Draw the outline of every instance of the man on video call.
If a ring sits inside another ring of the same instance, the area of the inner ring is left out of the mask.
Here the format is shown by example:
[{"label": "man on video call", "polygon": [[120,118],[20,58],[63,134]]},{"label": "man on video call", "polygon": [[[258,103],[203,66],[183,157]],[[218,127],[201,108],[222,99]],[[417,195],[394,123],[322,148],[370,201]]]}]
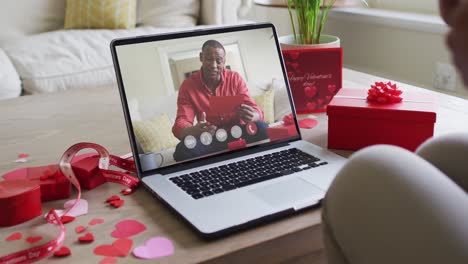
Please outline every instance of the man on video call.
[{"label": "man on video call", "polygon": [[[177,115],[172,130],[174,135],[181,141],[176,147],[173,159],[180,161],[228,149],[228,143],[238,140],[230,134],[231,127],[238,125],[242,130],[241,137],[249,144],[267,138],[266,128],[267,124],[263,122],[264,116],[263,112],[254,101],[249,94],[248,88],[242,78],[238,73],[225,68],[226,51],[221,43],[215,40],[208,40],[203,45],[200,53],[201,69],[185,80],[180,87],[177,102]],[[220,118],[211,118],[210,112],[210,98],[215,96],[242,96],[242,102],[235,113]],[[246,133],[246,124],[257,127],[256,133]],[[218,140],[217,136],[223,131],[226,139]],[[205,138],[203,145],[201,141],[201,136]],[[212,140],[206,140],[206,136],[211,137]],[[191,140],[183,141],[189,136]],[[193,124],[196,116],[197,123]]]}]

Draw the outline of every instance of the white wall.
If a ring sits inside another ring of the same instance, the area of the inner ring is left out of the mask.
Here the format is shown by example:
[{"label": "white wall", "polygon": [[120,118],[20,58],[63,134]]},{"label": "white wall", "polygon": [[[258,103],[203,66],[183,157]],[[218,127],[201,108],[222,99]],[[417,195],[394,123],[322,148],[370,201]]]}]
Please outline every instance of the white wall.
[{"label": "white wall", "polygon": [[[448,64],[452,66],[451,57],[445,43],[445,35],[448,29],[437,16],[415,16],[412,23],[413,15],[406,14],[406,19],[400,22],[398,18],[383,19],[378,16],[346,13],[336,11],[331,12],[328,22],[325,27],[325,33],[336,35],[340,37],[344,51],[344,61],[345,67],[395,80],[454,95],[468,98],[468,93],[457,74],[455,91],[439,90],[435,89],[433,83],[434,72],[438,63]],[[292,33],[287,8],[255,7],[251,16],[258,21],[269,21],[274,23],[280,36]],[[434,1],[430,0],[433,9]]]}]

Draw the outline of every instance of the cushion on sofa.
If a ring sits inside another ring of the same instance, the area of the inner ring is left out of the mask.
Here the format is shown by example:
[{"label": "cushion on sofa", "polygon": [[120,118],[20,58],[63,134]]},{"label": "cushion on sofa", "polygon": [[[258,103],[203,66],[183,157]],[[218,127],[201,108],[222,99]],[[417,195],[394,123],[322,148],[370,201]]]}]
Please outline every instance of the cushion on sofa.
[{"label": "cushion on sofa", "polygon": [[65,19],[65,29],[95,29],[102,28],[113,29],[124,28],[122,29],[134,28],[136,23],[136,0],[122,0],[118,1],[112,0],[90,0],[86,1],[78,0],[67,0]]},{"label": "cushion on sofa", "polygon": [[4,43],[30,35],[53,30],[57,30],[63,28],[65,12],[65,0],[37,0],[33,1],[29,0],[15,0],[13,1],[2,1],[2,5],[0,9],[0,46]]},{"label": "cushion on sofa", "polygon": [[174,147],[178,144],[179,140],[175,138],[172,132],[172,123],[166,114],[163,114],[144,121],[136,121],[132,122],[133,127],[135,134],[137,140],[140,145],[145,153],[150,152],[156,152],[164,150],[170,148]]},{"label": "cushion on sofa", "polygon": [[199,20],[200,0],[176,0],[178,1],[170,0],[138,0],[137,25],[157,27],[184,27],[195,26]]},{"label": "cushion on sofa", "polygon": [[17,97],[21,94],[21,84],[19,76],[8,57],[1,48],[0,51],[0,99],[5,99]]},{"label": "cushion on sofa", "polygon": [[102,29],[90,30],[65,30],[43,33],[28,37],[5,45],[4,49],[10,58],[23,82],[23,88],[26,93],[40,93],[55,92],[64,90],[103,86],[116,86],[116,80],[109,45],[114,38],[153,34],[171,31],[182,30],[178,28],[163,28],[141,27],[128,30],[106,30]]}]

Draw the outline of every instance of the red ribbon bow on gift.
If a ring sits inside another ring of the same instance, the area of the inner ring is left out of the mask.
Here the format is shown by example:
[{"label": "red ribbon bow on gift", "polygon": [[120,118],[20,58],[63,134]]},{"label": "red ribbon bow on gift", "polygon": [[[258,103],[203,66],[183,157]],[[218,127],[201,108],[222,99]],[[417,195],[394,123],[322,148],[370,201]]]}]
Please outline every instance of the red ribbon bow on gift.
[{"label": "red ribbon bow on gift", "polygon": [[383,82],[377,82],[373,85],[371,85],[371,87],[368,91],[368,95],[367,100],[370,101],[376,102],[380,104],[387,104],[398,103],[402,102],[403,98],[400,96],[403,92],[404,91],[398,89],[396,84],[394,84],[390,82],[385,83]]},{"label": "red ribbon bow on gift", "polygon": [[294,117],[292,113],[291,114],[284,116],[282,122],[283,120],[284,125],[290,125],[294,124]]}]

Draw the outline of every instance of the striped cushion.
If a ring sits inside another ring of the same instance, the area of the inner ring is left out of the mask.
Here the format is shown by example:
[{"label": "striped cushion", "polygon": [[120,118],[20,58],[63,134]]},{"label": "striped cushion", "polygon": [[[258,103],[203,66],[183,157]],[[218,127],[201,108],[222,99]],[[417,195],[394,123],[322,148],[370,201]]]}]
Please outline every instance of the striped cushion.
[{"label": "striped cushion", "polygon": [[67,0],[65,20],[65,29],[93,29],[104,28],[113,29],[122,28],[126,29],[135,27],[136,21],[136,0]]}]

